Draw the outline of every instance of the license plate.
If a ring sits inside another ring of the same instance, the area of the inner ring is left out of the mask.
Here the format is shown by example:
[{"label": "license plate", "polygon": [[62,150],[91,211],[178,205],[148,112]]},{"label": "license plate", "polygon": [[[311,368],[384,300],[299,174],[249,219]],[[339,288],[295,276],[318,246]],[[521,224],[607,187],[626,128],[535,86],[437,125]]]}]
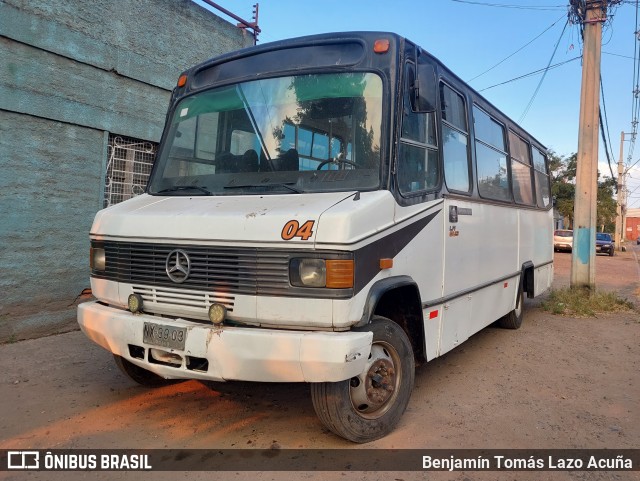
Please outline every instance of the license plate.
[{"label": "license plate", "polygon": [[163,325],[147,322],[145,322],[143,329],[143,342],[152,345],[181,350],[184,350],[187,332],[186,333],[186,328],[181,328],[173,326]]}]

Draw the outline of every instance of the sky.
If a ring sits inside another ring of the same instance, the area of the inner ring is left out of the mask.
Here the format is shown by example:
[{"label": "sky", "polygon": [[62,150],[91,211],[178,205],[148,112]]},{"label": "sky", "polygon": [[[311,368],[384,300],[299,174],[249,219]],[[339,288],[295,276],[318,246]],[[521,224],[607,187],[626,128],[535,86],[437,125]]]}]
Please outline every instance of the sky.
[{"label": "sky", "polygon": [[[263,0],[259,4],[259,44],[312,34],[359,30],[388,31],[407,37],[431,53],[548,148],[565,157],[577,152],[582,64],[582,41],[578,25],[567,23],[567,0]],[[621,4],[611,10],[612,15],[603,28],[601,73],[604,103],[607,121],[605,127],[613,172],[617,177],[617,165],[620,155],[621,132],[630,133],[632,129],[632,108],[634,97],[634,60],[640,51],[635,0],[623,0]],[[640,137],[635,144],[630,141],[631,135],[625,135],[623,158],[627,174],[628,208],[640,208]],[[246,20],[251,20],[254,0],[214,0],[220,5]],[[611,176],[603,141],[599,138],[599,170],[602,176]],[[540,73],[500,85],[494,86],[536,71]],[[215,10],[216,14],[234,23],[236,21]],[[549,70],[543,75],[547,65],[562,64]]]}]

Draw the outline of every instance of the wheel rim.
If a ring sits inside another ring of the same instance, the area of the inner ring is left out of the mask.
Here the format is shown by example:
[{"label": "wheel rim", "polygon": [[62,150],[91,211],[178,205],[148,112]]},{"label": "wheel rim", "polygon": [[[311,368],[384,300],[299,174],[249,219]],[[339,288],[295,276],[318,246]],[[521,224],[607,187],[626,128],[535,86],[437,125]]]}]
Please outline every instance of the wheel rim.
[{"label": "wheel rim", "polygon": [[522,304],[521,299],[518,299],[516,308],[515,308],[514,312],[516,316],[516,317],[520,317],[522,310]]},{"label": "wheel rim", "polygon": [[350,380],[350,396],[353,407],[362,417],[369,419],[378,418],[386,413],[394,403],[397,397],[402,375],[400,369],[400,358],[394,347],[387,343],[380,342],[372,345],[370,356],[363,372]]}]

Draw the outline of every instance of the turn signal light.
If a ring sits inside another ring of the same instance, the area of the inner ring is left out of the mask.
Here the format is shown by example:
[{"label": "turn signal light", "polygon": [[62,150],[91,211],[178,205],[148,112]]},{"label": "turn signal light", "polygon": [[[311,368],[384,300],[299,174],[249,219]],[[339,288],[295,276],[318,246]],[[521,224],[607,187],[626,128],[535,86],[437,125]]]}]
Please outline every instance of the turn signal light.
[{"label": "turn signal light", "polygon": [[374,46],[373,48],[374,52],[380,54],[388,52],[390,45],[390,43],[388,39],[379,39],[374,42]]},{"label": "turn signal light", "polygon": [[182,74],[179,78],[177,84],[178,87],[183,87],[186,85],[187,81],[187,76],[186,74]]},{"label": "turn signal light", "polygon": [[389,269],[393,267],[393,259],[391,258],[381,258],[379,262],[380,269]]},{"label": "turn signal light", "polygon": [[354,260],[326,260],[326,288],[352,288],[354,284]]}]

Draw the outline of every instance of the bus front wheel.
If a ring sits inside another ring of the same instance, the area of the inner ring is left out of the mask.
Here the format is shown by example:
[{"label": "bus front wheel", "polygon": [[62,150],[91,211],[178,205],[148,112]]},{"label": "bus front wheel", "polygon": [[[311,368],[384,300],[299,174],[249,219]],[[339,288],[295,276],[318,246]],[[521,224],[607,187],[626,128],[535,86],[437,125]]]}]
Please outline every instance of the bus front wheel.
[{"label": "bus front wheel", "polygon": [[176,380],[166,379],[136,365],[121,356],[114,354],[114,359],[116,364],[122,373],[126,375],[130,379],[139,384],[146,387],[160,387],[176,383]]},{"label": "bus front wheel", "polygon": [[311,394],[314,408],[321,422],[331,431],[337,435],[357,443],[365,443],[384,437],[395,428],[407,406],[414,383],[415,373],[415,363],[411,343],[403,329],[399,325],[384,317],[374,316],[371,323],[364,328],[373,332],[371,352],[364,370],[358,376],[339,382],[311,383]]}]

